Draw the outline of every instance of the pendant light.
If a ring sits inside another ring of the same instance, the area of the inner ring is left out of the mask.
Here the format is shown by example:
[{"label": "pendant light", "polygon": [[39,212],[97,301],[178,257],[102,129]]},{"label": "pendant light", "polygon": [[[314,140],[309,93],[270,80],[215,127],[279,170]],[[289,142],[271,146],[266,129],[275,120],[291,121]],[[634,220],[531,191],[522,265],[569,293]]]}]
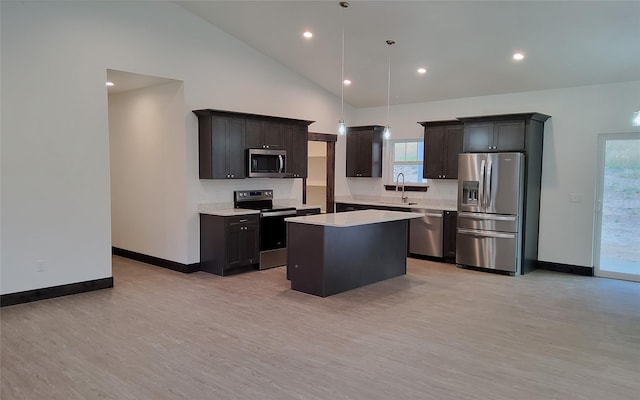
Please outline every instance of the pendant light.
[{"label": "pendant light", "polygon": [[[345,47],[345,32],[344,15],[343,11],[342,22],[342,37],[341,70],[341,119],[339,120],[337,132],[338,132],[338,135],[346,135],[346,125],[344,119],[344,69]],[[345,1],[343,1],[338,4],[344,9],[348,8],[350,4]]]},{"label": "pendant light", "polygon": [[[390,109],[390,89],[391,67],[391,53],[389,49],[388,60],[388,69],[387,102],[387,116],[386,125],[383,131],[383,135],[384,139],[390,139],[391,135],[391,130],[389,121]],[[386,45],[392,46],[396,42],[393,40],[386,40]]]}]

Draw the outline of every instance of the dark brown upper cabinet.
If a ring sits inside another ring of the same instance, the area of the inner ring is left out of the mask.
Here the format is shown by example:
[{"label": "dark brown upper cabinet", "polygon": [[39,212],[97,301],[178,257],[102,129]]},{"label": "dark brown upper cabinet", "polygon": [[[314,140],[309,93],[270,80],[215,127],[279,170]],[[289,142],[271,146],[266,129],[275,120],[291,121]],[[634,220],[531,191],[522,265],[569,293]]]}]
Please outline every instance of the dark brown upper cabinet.
[{"label": "dark brown upper cabinet", "polygon": [[287,178],[307,177],[307,146],[308,126],[314,121],[310,121],[218,110],[205,109],[192,111],[198,116],[199,136],[199,155],[200,179],[239,179],[247,177],[247,149],[256,148],[287,150]]},{"label": "dark brown upper cabinet", "polygon": [[287,165],[286,163],[287,174],[294,178],[298,178],[307,177],[308,163],[308,143],[307,139],[308,133],[308,129],[306,126],[290,124],[284,124],[282,130],[283,145],[287,153]]},{"label": "dark brown upper cabinet", "polygon": [[280,150],[284,149],[283,138],[283,131],[282,124],[277,122],[248,119],[246,125],[246,142],[247,148],[277,149]]},{"label": "dark brown upper cabinet", "polygon": [[423,177],[431,179],[457,179],[458,173],[458,154],[462,152],[463,136],[463,124],[458,121],[429,121],[427,122],[419,122],[424,128],[424,144]]},{"label": "dark brown upper cabinet", "polygon": [[511,151],[522,152],[527,151],[531,144],[536,142],[537,138],[530,137],[539,133],[537,128],[539,123],[544,123],[549,116],[537,113],[525,113],[521,114],[514,114],[474,117],[457,118],[464,123],[464,129],[463,152],[507,152]]},{"label": "dark brown upper cabinet", "polygon": [[245,119],[232,117],[222,114],[218,114],[210,110],[197,110],[193,112],[198,116],[199,138],[199,179],[245,179]]},{"label": "dark brown upper cabinet", "polygon": [[382,177],[382,171],[383,126],[373,125],[371,126],[366,126],[348,127],[347,131],[346,168],[346,177]]}]

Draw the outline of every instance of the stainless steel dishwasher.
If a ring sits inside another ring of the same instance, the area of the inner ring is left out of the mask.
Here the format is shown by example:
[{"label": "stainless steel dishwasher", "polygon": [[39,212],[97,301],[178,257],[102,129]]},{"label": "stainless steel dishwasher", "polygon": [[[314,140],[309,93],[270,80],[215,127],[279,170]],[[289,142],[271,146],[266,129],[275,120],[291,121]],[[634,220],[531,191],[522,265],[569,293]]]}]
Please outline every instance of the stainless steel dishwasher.
[{"label": "stainless steel dishwasher", "polygon": [[409,246],[409,253],[419,255],[429,256],[443,258],[443,211],[430,209],[412,209],[413,212],[425,213],[425,217],[412,219],[410,223]]}]

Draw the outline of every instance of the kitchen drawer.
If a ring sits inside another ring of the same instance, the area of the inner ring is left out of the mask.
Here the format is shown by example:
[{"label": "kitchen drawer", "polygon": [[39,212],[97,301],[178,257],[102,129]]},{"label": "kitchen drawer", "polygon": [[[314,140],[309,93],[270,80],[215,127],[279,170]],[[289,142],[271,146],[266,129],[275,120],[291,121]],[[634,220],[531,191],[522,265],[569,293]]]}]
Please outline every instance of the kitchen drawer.
[{"label": "kitchen drawer", "polygon": [[258,214],[254,214],[252,215],[246,215],[226,217],[225,222],[226,226],[230,226],[240,224],[258,224],[259,222],[259,218]]},{"label": "kitchen drawer", "polygon": [[518,234],[511,232],[502,232],[477,230],[458,228],[457,233],[456,263],[462,265],[500,270],[512,273],[516,273],[518,264]]}]

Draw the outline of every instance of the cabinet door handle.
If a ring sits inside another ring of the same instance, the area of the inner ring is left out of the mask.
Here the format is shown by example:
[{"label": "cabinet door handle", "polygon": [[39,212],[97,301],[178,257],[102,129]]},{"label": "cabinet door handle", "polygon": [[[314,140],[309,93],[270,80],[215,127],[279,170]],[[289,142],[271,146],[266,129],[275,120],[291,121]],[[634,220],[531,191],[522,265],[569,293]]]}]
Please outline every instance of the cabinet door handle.
[{"label": "cabinet door handle", "polygon": [[241,219],[239,222],[241,223],[248,222],[248,219]]}]

